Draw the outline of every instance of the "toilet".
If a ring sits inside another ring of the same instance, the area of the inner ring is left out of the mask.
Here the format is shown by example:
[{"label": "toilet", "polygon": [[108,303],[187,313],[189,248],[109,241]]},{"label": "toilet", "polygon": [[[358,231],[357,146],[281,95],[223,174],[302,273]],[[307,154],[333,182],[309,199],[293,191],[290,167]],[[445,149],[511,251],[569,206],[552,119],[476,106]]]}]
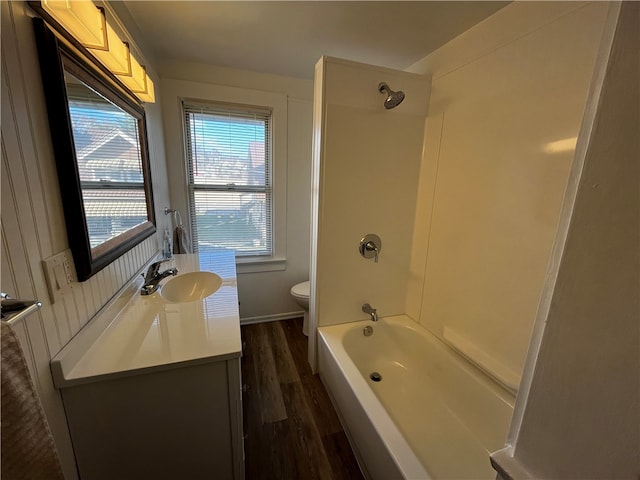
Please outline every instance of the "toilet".
[{"label": "toilet", "polygon": [[304,309],[303,332],[304,335],[308,336],[308,327],[309,307],[310,285],[310,281],[306,281],[297,284],[292,287],[290,292],[295,301]]}]

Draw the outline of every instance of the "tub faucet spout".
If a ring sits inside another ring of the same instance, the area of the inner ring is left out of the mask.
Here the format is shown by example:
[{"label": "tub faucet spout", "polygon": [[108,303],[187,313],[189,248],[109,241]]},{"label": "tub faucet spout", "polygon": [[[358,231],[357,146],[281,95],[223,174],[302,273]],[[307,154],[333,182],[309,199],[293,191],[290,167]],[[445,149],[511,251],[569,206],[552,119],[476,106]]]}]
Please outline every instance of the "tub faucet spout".
[{"label": "tub faucet spout", "polygon": [[366,303],[362,305],[362,311],[370,315],[373,322],[378,321],[378,319],[377,310],[367,303]]}]

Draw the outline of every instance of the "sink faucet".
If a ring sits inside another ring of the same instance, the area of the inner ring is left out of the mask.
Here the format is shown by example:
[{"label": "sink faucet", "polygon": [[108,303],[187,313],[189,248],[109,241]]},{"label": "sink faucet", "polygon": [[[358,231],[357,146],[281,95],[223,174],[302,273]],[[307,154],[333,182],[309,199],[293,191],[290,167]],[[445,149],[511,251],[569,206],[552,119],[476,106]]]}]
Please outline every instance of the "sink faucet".
[{"label": "sink faucet", "polygon": [[371,320],[375,322],[376,321],[378,321],[378,317],[376,309],[370,306],[370,304],[366,303],[362,305],[362,311],[369,314],[371,316]]},{"label": "sink faucet", "polygon": [[159,282],[163,279],[169,276],[175,276],[179,271],[175,268],[170,268],[162,272],[159,272],[160,265],[167,260],[152,263],[148,268],[146,273],[144,276],[144,283],[141,289],[141,295],[150,295],[157,291],[159,287]]}]

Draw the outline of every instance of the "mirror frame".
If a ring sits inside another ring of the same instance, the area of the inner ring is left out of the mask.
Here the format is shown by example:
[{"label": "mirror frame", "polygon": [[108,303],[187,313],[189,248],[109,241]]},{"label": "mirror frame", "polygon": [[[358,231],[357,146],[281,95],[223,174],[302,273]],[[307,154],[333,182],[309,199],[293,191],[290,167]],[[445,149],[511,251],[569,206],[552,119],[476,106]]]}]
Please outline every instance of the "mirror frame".
[{"label": "mirror frame", "polygon": [[[156,224],[147,139],[145,109],[133,94],[112,74],[80,46],[72,43],[58,35],[40,18],[33,18],[34,28],[53,147],[68,238],[79,282],[86,280],[156,232]],[[64,74],[65,70],[74,76],[137,120],[147,213],[148,220],[92,248],[90,242],[71,123]]]}]

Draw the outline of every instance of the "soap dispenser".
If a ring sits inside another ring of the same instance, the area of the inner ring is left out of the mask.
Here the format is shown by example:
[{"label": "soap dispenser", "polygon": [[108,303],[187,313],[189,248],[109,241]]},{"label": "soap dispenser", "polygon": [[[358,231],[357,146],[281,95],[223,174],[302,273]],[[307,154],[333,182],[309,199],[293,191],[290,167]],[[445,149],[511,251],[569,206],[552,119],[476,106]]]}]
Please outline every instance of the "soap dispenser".
[{"label": "soap dispenser", "polygon": [[171,258],[173,256],[172,239],[168,229],[165,229],[164,237],[164,241],[163,254],[164,258],[167,259]]}]

